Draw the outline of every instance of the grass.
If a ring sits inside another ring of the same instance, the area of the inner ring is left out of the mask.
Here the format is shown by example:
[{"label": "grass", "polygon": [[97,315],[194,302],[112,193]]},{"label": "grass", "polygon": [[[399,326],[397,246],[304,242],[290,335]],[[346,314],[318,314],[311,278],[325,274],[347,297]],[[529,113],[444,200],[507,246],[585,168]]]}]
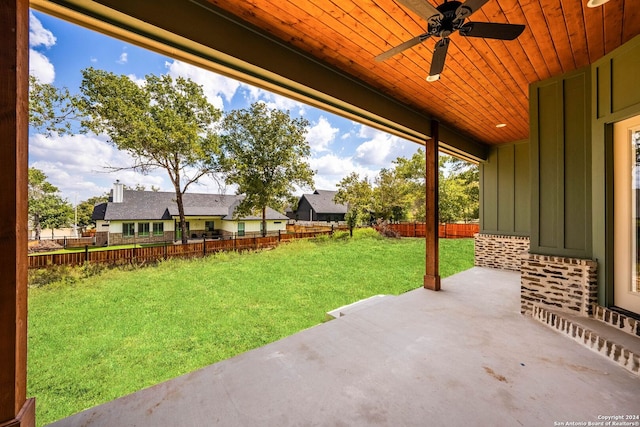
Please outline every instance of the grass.
[{"label": "grass", "polygon": [[[226,253],[195,260],[171,260],[152,267],[130,271],[110,270],[73,283],[62,283],[29,289],[29,338],[28,395],[37,397],[37,425],[43,425],[85,409],[255,348],[323,322],[327,311],[375,294],[398,294],[421,286],[424,273],[424,239],[387,240],[365,233],[352,238],[301,240],[265,252],[244,254]],[[473,263],[473,241],[465,240],[440,240],[441,272],[444,277],[471,267]]]}]

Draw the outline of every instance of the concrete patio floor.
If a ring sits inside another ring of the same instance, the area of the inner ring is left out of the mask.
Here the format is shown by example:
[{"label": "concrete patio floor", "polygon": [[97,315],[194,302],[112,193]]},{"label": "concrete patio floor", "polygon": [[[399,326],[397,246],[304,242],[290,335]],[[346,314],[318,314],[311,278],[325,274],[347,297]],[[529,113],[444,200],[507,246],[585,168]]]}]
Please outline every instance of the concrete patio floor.
[{"label": "concrete patio floor", "polygon": [[552,426],[604,421],[603,417],[640,414],[640,380],[621,367],[519,312],[519,273],[482,268],[474,268],[443,280],[441,293],[418,289],[348,313],[344,316],[252,351],[80,413],[52,424],[56,427],[149,426],[511,426]]}]

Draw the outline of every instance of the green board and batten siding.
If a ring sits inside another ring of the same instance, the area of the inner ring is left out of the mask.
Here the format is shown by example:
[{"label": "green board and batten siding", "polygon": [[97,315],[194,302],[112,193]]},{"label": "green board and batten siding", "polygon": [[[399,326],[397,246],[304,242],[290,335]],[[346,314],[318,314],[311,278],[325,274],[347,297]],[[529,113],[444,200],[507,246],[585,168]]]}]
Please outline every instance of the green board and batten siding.
[{"label": "green board and batten siding", "polygon": [[589,143],[591,136],[590,68],[587,67],[559,77],[532,85],[530,92],[531,139],[531,253],[581,258],[591,258],[591,237],[592,231],[590,206],[591,202],[591,148]]},{"label": "green board and batten siding", "polygon": [[493,147],[486,162],[480,164],[481,180],[481,216],[480,227],[482,233],[531,237],[531,253],[567,257],[595,259],[598,263],[599,303],[606,306],[613,304],[613,282],[612,163],[613,123],[635,116],[640,114],[640,35],[590,66],[530,85],[530,141]]},{"label": "green board and batten siding", "polygon": [[591,82],[593,111],[591,124],[592,138],[591,149],[592,153],[591,172],[593,178],[592,189],[591,211],[593,215],[592,228],[592,258],[598,260],[599,304],[607,306],[613,304],[613,222],[612,175],[613,123],[640,115],[640,35],[591,65]]},{"label": "green board and batten siding", "polygon": [[529,145],[527,141],[518,143],[501,145],[490,150],[487,161],[480,164],[481,196],[480,233],[520,236],[529,236],[530,224],[530,193],[529,160]]}]

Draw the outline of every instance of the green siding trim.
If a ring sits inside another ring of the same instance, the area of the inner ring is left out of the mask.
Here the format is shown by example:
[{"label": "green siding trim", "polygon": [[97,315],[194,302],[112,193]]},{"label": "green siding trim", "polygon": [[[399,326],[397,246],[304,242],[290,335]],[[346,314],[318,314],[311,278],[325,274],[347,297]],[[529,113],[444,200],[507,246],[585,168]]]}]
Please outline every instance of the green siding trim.
[{"label": "green siding trim", "polygon": [[497,185],[500,205],[508,209],[498,209],[498,224],[500,229],[515,231],[515,203],[515,182],[514,165],[515,167],[514,157],[515,149],[512,144],[507,146],[501,146],[497,148],[499,159],[508,159],[508,161],[498,161],[498,180]]},{"label": "green siding trim", "polygon": [[591,147],[589,143],[591,136],[590,122],[591,110],[591,97],[590,68],[586,67],[562,76],[534,84],[530,87],[531,141],[531,253],[582,258],[591,258],[591,215],[587,208],[590,204],[591,180]]},{"label": "green siding trim", "polygon": [[481,233],[514,236],[529,236],[530,216],[530,207],[529,144],[527,140],[516,143],[497,146],[491,149],[487,161],[480,164],[480,225]]},{"label": "green siding trim", "polygon": [[515,221],[514,234],[522,236],[530,236],[530,219],[531,215],[530,190],[531,183],[530,170],[530,145],[527,141],[527,143],[514,144],[515,153],[514,154],[515,166],[514,170],[515,196],[514,202],[515,208]]},{"label": "green siding trim", "polygon": [[589,89],[590,82],[587,73],[581,73],[568,78],[564,82],[564,99],[572,102],[565,102],[564,121],[564,169],[565,173],[564,186],[564,247],[569,250],[584,250],[585,254],[591,254],[590,228],[591,224],[590,203],[590,156],[591,152],[588,141],[590,140]]}]

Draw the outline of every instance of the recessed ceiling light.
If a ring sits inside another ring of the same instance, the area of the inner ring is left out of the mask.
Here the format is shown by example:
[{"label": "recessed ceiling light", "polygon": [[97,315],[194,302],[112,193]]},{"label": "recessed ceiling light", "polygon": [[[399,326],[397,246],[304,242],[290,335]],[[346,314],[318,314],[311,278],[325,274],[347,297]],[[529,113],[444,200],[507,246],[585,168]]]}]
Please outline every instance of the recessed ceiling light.
[{"label": "recessed ceiling light", "polygon": [[434,82],[440,79],[440,74],[434,74],[436,75],[431,75],[427,76],[426,81],[430,82]]},{"label": "recessed ceiling light", "polygon": [[587,6],[591,8],[593,8],[601,6],[609,1],[610,0],[590,0],[587,2]]},{"label": "recessed ceiling light", "polygon": [[494,127],[499,128],[503,128],[507,126],[507,124],[503,123],[499,123],[501,124],[498,124]]}]

